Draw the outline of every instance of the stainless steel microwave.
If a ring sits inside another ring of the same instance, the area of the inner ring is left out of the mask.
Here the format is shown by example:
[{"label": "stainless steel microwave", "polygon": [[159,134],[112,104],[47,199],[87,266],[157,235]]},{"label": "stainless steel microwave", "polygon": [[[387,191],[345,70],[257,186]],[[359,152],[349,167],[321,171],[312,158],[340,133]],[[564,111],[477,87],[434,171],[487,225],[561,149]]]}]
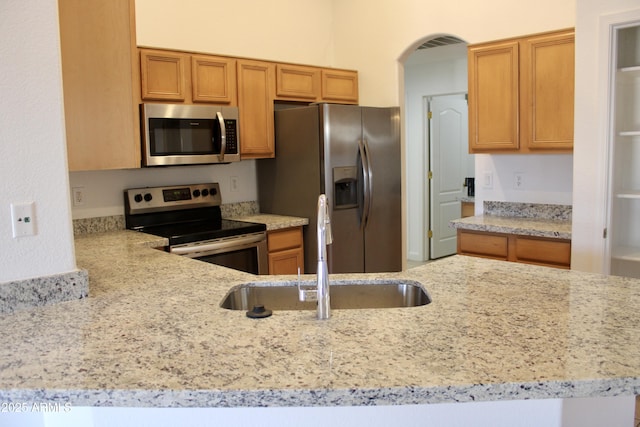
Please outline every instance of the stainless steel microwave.
[{"label": "stainless steel microwave", "polygon": [[238,124],[238,108],[223,106],[169,104],[141,104],[142,154],[143,167],[226,163],[240,161],[240,144]]}]

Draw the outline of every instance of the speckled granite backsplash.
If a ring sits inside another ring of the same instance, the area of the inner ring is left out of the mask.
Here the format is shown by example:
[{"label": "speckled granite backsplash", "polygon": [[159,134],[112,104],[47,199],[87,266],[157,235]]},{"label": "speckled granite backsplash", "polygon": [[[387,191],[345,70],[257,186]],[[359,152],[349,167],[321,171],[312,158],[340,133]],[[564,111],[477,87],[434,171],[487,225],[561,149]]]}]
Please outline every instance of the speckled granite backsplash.
[{"label": "speckled granite backsplash", "polygon": [[522,218],[535,218],[556,220],[571,221],[572,217],[572,205],[538,204],[530,203],[510,202],[484,201],[483,204],[484,215],[502,216]]},{"label": "speckled granite backsplash", "polygon": [[[73,225],[74,235],[79,235],[104,232],[125,230],[125,220],[124,215],[115,215],[113,216],[97,217],[91,218],[77,219],[73,220]],[[221,205],[222,218],[226,218],[253,215],[259,213],[259,204],[255,201],[241,202]]]},{"label": "speckled granite backsplash", "polygon": [[254,215],[259,213],[259,207],[258,202],[254,201],[247,202],[242,202],[230,204],[225,204],[221,205],[221,212],[223,218],[228,218],[245,216]]}]

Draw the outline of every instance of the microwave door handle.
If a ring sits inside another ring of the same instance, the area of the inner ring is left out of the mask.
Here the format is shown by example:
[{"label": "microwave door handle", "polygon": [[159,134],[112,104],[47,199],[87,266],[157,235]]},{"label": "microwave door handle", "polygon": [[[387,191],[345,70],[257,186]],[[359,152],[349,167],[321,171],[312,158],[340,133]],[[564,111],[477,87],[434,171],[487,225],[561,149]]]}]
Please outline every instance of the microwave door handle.
[{"label": "microwave door handle", "polygon": [[219,161],[222,162],[224,161],[224,157],[226,150],[226,130],[225,126],[224,119],[221,112],[217,112],[216,115],[217,119],[219,123],[220,131],[220,135],[221,147],[219,155]]}]

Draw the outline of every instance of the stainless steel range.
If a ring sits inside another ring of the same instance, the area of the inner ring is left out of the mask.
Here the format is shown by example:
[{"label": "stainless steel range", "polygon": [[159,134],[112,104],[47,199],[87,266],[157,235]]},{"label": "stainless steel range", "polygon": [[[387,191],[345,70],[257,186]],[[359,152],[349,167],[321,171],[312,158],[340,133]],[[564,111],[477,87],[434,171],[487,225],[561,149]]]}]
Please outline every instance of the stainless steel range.
[{"label": "stainless steel range", "polygon": [[197,184],[157,187],[133,188],[124,191],[126,228],[154,235],[168,238],[169,244],[166,250],[172,253],[256,274],[267,274],[268,266],[266,235],[266,225],[257,223],[222,219],[221,210],[221,195],[218,183]]}]

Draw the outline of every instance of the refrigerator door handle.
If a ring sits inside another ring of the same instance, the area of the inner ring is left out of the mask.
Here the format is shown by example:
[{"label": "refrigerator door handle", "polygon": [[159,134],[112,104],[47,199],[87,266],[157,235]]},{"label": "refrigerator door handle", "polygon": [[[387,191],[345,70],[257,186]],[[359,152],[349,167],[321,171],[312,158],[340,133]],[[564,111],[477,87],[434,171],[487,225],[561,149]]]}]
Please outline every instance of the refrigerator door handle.
[{"label": "refrigerator door handle", "polygon": [[362,164],[363,190],[364,199],[361,217],[361,229],[365,228],[367,224],[372,202],[372,177],[370,164],[368,144],[366,140],[358,140],[359,150]]}]

